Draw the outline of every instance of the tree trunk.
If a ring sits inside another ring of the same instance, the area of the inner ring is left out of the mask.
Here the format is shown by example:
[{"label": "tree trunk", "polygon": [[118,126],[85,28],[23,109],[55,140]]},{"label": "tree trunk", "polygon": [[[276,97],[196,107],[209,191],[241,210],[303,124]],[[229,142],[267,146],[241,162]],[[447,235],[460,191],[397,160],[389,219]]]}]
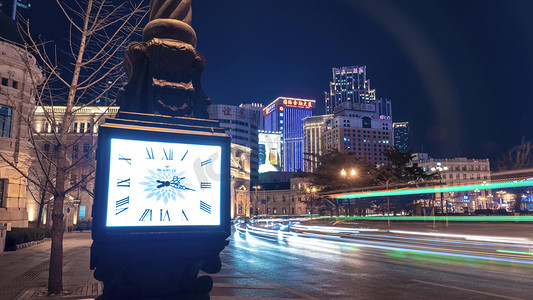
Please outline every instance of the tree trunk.
[{"label": "tree trunk", "polygon": [[63,207],[64,197],[57,195],[54,198],[54,205],[52,217],[53,224],[52,227],[52,239],[49,274],[48,287],[48,292],[56,294],[60,293],[63,289],[62,284],[63,248],[64,220]]},{"label": "tree trunk", "polygon": [[37,218],[37,222],[36,226],[37,228],[41,228],[42,218],[42,216],[44,208],[44,201],[46,192],[42,188],[41,196],[39,204],[39,209]]}]

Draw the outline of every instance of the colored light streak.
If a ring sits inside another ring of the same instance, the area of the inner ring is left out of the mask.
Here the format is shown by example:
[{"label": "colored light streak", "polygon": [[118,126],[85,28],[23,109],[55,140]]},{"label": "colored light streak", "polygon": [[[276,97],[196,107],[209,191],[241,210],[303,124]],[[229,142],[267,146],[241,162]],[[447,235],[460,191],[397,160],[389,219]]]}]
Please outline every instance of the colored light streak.
[{"label": "colored light streak", "polygon": [[514,254],[527,255],[533,255],[533,252],[525,252],[519,251],[503,250],[497,250],[497,252],[506,253]]},{"label": "colored light streak", "polygon": [[508,188],[526,187],[533,186],[533,178],[520,178],[522,179],[506,180],[491,182],[484,182],[460,185],[442,186],[438,186],[419,188],[408,188],[392,190],[385,190],[365,192],[347,193],[329,195],[330,198],[337,199],[353,199],[377,197],[390,196],[398,196],[422,194],[442,193],[461,192],[475,190],[501,189]]},{"label": "colored light streak", "polygon": [[368,220],[383,221],[389,220],[394,221],[433,221],[431,220],[440,221],[446,221],[447,218],[449,222],[450,221],[482,221],[486,222],[489,221],[512,222],[533,222],[533,216],[389,216],[391,217],[383,216],[349,216],[351,217],[343,216],[337,217],[326,217],[324,218],[339,219]]},{"label": "colored light streak", "polygon": [[[259,228],[255,226],[248,226],[246,236],[246,241],[250,238],[253,243],[258,243],[258,239],[274,240],[276,236],[278,243],[286,244],[287,249],[294,247],[301,247],[313,251],[324,251],[331,254],[336,253],[341,249],[345,247],[358,250],[362,248],[377,249],[387,251],[393,251],[397,254],[389,255],[391,252],[385,252],[386,255],[391,256],[402,257],[401,253],[409,254],[411,259],[417,259],[412,255],[420,255],[428,257],[434,257],[430,260],[440,260],[445,263],[444,258],[491,261],[497,263],[518,263],[522,264],[533,265],[533,259],[515,257],[512,255],[533,255],[532,253],[519,251],[505,250],[497,250],[493,255],[489,252],[467,251],[455,249],[443,249],[439,247],[432,249],[430,245],[426,243],[422,246],[399,242],[392,243],[385,240],[381,242],[377,241],[367,243],[357,239],[348,238],[342,235],[338,236],[334,235],[317,233],[322,230],[329,234],[331,227],[319,226],[313,230],[313,226],[304,226],[311,230],[316,233],[306,232],[302,233],[292,232],[283,232],[273,229],[269,229]],[[480,244],[472,244],[469,240],[476,242],[483,241],[517,244],[521,244],[529,247],[533,241],[527,239],[469,235],[445,234],[420,232],[396,231],[391,230],[390,233],[410,233],[418,235],[427,235],[439,237],[458,238],[463,238],[468,241],[461,242],[464,245],[473,248],[479,248]],[[455,244],[459,241],[446,241]],[[511,254],[511,256],[505,256],[505,254]],[[271,243],[269,247],[274,247]],[[487,246],[496,246],[494,245],[484,245]],[[483,250],[491,250],[487,248]]]}]

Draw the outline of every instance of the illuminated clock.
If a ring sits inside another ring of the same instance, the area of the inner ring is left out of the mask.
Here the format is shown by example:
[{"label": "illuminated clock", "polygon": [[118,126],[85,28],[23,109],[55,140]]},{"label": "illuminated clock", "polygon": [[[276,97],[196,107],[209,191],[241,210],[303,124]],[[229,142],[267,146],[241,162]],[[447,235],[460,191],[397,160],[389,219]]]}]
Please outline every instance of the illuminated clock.
[{"label": "illuminated clock", "polygon": [[110,142],[110,163],[109,172],[106,226],[161,226],[184,225],[220,225],[220,201],[221,147],[214,145],[205,145],[112,138]]},{"label": "illuminated clock", "polygon": [[230,139],[214,121],[207,120],[185,119],[186,124],[170,124],[125,120],[114,120],[99,127],[95,201],[93,208],[93,238],[110,238],[135,234],[136,239],[143,233],[177,233],[181,235],[186,232],[194,233],[196,236],[209,234],[223,236],[230,235],[229,210],[229,161]]}]

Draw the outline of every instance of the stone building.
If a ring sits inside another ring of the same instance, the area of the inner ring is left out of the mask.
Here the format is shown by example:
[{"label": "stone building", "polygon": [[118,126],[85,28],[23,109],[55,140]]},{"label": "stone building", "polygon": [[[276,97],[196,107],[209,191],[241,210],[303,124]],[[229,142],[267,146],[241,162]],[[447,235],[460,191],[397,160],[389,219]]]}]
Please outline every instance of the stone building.
[{"label": "stone building", "polygon": [[[429,173],[437,173],[441,176],[439,180],[445,185],[463,184],[479,182],[491,182],[490,164],[489,159],[471,159],[460,157],[461,158],[441,159],[432,158],[419,160],[413,160],[413,163],[417,163],[425,171]],[[444,201],[443,206],[449,205],[451,211],[460,213],[465,212],[471,212],[477,209],[490,209],[494,208],[492,190],[476,190],[451,193],[443,193]],[[441,208],[440,195],[436,195],[436,207]]]},{"label": "stone building", "polygon": [[238,144],[232,143],[231,146],[230,169],[231,179],[231,218],[234,218],[238,216],[250,216],[250,186],[251,164],[251,157],[252,149]]},{"label": "stone building", "polygon": [[308,213],[307,208],[307,204],[311,196],[307,191],[310,186],[309,181],[305,178],[291,178],[289,182],[281,182],[263,183],[253,187],[251,206],[254,215],[299,215]]},{"label": "stone building", "polygon": [[[0,206],[0,223],[9,223],[14,227],[28,227],[28,215],[26,197],[28,182],[25,177],[33,160],[34,152],[29,142],[29,134],[28,125],[30,121],[29,117],[35,108],[34,87],[38,85],[42,79],[42,75],[34,57],[23,49],[14,45],[20,42],[15,23],[0,13],[0,35],[3,41],[0,41],[0,157]],[[15,43],[7,42],[7,38]]]},{"label": "stone building", "polygon": [[[114,118],[119,108],[103,106],[74,107],[75,113],[69,130],[68,141],[72,145],[69,149],[68,157],[74,166],[70,173],[70,184],[75,185],[83,176],[90,175],[88,180],[82,183],[69,192],[65,200],[64,213],[66,217],[66,227],[78,225],[85,226],[92,220],[91,216],[93,200],[94,178],[92,174],[96,168],[95,151],[97,144],[98,127],[108,118]],[[36,133],[36,144],[43,153],[53,157],[54,153],[53,140],[54,132],[58,130],[58,124],[53,125],[48,116],[53,115],[57,121],[62,120],[65,110],[65,106],[46,106],[37,108],[34,115],[33,126]],[[28,209],[31,222],[37,220],[36,213],[40,209],[37,201],[28,201]],[[50,200],[53,196],[48,194],[42,195],[42,190],[36,186],[30,184],[31,194],[35,197]],[[49,222],[50,218],[51,207],[47,205],[43,213],[43,222]],[[37,172],[45,173],[40,166],[33,165]]]}]

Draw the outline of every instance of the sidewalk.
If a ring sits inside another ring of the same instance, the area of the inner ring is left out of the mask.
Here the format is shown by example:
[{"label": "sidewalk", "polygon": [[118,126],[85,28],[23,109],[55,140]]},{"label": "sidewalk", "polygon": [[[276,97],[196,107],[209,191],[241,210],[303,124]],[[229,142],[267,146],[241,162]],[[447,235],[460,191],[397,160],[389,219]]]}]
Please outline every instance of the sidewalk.
[{"label": "sidewalk", "polygon": [[[18,299],[16,300],[43,298],[46,294],[46,289],[48,281],[48,275],[50,248],[51,241],[47,241],[41,244],[11,252],[6,252],[0,253],[0,294],[0,300],[4,300]],[[101,292],[102,284],[94,279],[92,272],[89,268],[90,246],[92,241],[90,236],[90,232],[76,232],[72,233],[65,233],[64,244],[63,286],[66,294],[55,297],[47,297],[46,299],[68,298],[73,299],[92,299]]]},{"label": "sidewalk", "polygon": [[[93,299],[102,293],[104,285],[93,277],[93,271],[89,270],[90,254],[90,246],[92,241],[90,232],[74,232],[64,234],[64,257],[63,280],[64,294],[60,295],[47,296],[47,291],[50,246],[51,242],[47,241],[41,244],[11,252],[0,252],[0,300],[32,300],[39,299],[44,300],[67,299]],[[215,281],[213,289],[210,294],[212,300],[264,299],[314,299],[313,297],[275,284],[250,274],[243,273],[227,263],[223,263],[222,271],[216,274],[211,275]]]}]

